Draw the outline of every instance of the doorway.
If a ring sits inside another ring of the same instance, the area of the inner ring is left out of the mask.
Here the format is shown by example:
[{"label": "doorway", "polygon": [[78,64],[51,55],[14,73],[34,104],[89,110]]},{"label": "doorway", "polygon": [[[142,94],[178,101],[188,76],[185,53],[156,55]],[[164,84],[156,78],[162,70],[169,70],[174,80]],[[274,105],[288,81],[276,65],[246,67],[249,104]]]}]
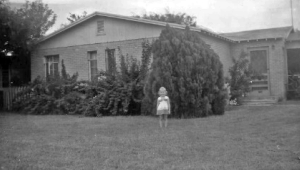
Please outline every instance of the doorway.
[{"label": "doorway", "polygon": [[269,73],[269,55],[268,48],[266,47],[263,47],[259,48],[254,48],[248,49],[250,62],[250,68],[253,72],[254,73],[251,77],[251,82],[250,87],[251,91],[248,95],[253,97],[257,97],[270,96],[270,92]]}]

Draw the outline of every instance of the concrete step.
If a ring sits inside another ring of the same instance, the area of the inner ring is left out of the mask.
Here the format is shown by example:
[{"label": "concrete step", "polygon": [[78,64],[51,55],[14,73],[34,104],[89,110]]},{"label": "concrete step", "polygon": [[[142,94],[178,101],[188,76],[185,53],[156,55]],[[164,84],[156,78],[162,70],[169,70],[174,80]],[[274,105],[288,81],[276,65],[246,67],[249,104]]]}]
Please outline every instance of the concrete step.
[{"label": "concrete step", "polygon": [[270,103],[269,104],[265,103],[251,103],[253,104],[248,103],[244,103],[241,105],[246,106],[270,106],[275,105]]},{"label": "concrete step", "polygon": [[245,97],[243,100],[243,105],[250,106],[269,106],[274,104],[278,102],[277,101],[276,97],[271,96],[267,96],[265,97]]},{"label": "concrete step", "polygon": [[276,103],[244,103],[241,105],[248,106],[271,106],[275,104]]},{"label": "concrete step", "polygon": [[273,104],[278,102],[275,100],[243,100],[244,103],[273,103]]},{"label": "concrete step", "polygon": [[275,96],[263,96],[259,97],[255,96],[247,96],[242,99],[244,100],[276,100],[277,102],[277,97]]}]

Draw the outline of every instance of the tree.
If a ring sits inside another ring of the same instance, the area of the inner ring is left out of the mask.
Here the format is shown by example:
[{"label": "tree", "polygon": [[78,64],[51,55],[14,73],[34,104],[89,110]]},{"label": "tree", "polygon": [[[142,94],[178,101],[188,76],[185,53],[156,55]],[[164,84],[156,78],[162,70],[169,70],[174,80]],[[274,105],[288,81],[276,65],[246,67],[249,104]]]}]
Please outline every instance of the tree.
[{"label": "tree", "polygon": [[14,26],[12,28],[14,32],[13,37],[12,35],[12,40],[14,40],[14,43],[19,45],[23,47],[24,48],[31,49],[36,41],[45,35],[45,34],[48,30],[50,28],[54,25],[57,16],[54,13],[48,6],[47,4],[43,4],[41,0],[37,0],[32,2],[26,1],[24,5],[19,9],[15,12],[13,19]]},{"label": "tree", "polygon": [[[56,16],[53,11],[49,8],[47,4],[43,4],[41,0],[37,0],[33,2],[26,1],[24,5],[19,9],[15,10],[11,10],[8,4],[8,0],[0,0],[1,15],[0,16],[1,31],[0,48],[0,59],[2,65],[10,65],[13,70],[15,71],[15,75],[12,75],[12,78],[17,77],[16,80],[20,78],[30,79],[30,52],[34,47],[35,42],[39,39],[44,36],[47,30],[54,24],[56,20]],[[13,52],[14,56],[7,56],[8,52]]]},{"label": "tree", "polygon": [[72,23],[82,18],[86,17],[87,13],[86,11],[83,11],[82,15],[78,15],[70,13],[69,12],[70,16],[67,18],[70,23]]},{"label": "tree", "polygon": [[134,17],[147,19],[172,23],[180,24],[190,26],[196,26],[196,20],[195,22],[196,17],[194,16],[187,15],[186,13],[170,13],[170,12],[167,8],[165,11],[165,14],[159,14],[155,13],[145,14],[141,16],[137,15],[134,16]]},{"label": "tree", "polygon": [[0,0],[0,26],[1,24],[0,31],[0,58],[2,58],[2,59],[8,55],[6,54],[12,50],[12,48],[10,44],[9,45],[11,30],[11,17],[13,13],[10,8],[7,0]]},{"label": "tree", "polygon": [[233,63],[232,67],[229,68],[230,78],[229,80],[231,95],[230,99],[232,100],[237,99],[237,104],[241,104],[241,102],[239,99],[241,96],[250,91],[250,84],[251,76],[253,73],[253,72],[249,66],[249,61],[247,58],[247,53],[246,53],[243,51],[242,51],[239,58],[237,59],[233,58]]},{"label": "tree", "polygon": [[[191,117],[201,117],[213,114],[224,114],[225,96],[222,92],[224,83],[222,63],[221,63],[217,54],[200,38],[198,33],[190,31],[188,26],[184,32],[167,26],[160,35],[159,39],[154,42],[153,47],[153,62],[151,66],[152,70],[144,88],[145,97],[143,103],[143,114],[152,114],[155,112],[156,102],[158,89],[163,85],[167,90],[171,100],[172,116],[184,118]],[[215,109],[218,107],[224,109]]]},{"label": "tree", "polygon": [[35,41],[44,36],[46,32],[49,28],[53,26],[56,20],[56,16],[53,11],[49,8],[47,4],[43,4],[41,0],[37,0],[33,2],[26,1],[26,3],[19,9],[15,10],[11,10],[8,4],[8,0],[0,0],[1,15],[0,19],[1,25],[1,38],[0,43],[1,51],[5,50],[8,51],[8,50],[13,51],[18,48],[21,48],[30,50]]},{"label": "tree", "polygon": [[86,17],[87,13],[86,11],[83,11],[82,15],[77,15],[73,13],[69,13],[69,17],[67,17],[67,19],[69,22],[70,23],[65,23],[61,24],[60,28],[61,27],[62,28],[70,24],[75,22],[76,21],[85,17]]}]

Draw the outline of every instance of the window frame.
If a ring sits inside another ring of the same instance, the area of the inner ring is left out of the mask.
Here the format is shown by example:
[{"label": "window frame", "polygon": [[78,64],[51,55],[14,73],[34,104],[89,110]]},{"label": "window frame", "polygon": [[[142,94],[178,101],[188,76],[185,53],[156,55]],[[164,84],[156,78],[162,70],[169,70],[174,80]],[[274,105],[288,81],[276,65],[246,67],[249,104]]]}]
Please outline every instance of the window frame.
[{"label": "window frame", "polygon": [[[97,74],[98,74],[98,68],[97,55],[97,51],[88,51],[87,53],[87,57],[89,69],[88,76],[90,81],[94,81]],[[92,68],[92,66],[91,62],[96,62],[96,68],[96,73],[92,73],[92,69],[95,69],[95,68]],[[96,54],[94,55],[91,54]],[[94,75],[95,77],[93,77]]]},{"label": "window frame", "polygon": [[[54,54],[56,55],[47,55],[44,57],[45,61],[44,59],[45,63],[45,77],[48,78],[47,76],[54,78],[55,76],[55,68],[54,66],[53,76],[51,73],[51,64],[57,64],[57,73],[59,76],[59,54]],[[57,57],[57,60],[55,60],[55,57]],[[50,60],[48,59],[53,58]]]},{"label": "window frame", "polygon": [[112,48],[112,49],[107,48],[106,50],[105,48],[105,64],[106,72],[111,73],[112,73],[113,70],[111,69],[114,69],[109,67],[110,64],[108,63],[112,60],[109,60],[108,56],[109,57],[108,51],[109,52],[113,51],[114,64],[116,68],[117,67],[116,64],[116,49]]}]

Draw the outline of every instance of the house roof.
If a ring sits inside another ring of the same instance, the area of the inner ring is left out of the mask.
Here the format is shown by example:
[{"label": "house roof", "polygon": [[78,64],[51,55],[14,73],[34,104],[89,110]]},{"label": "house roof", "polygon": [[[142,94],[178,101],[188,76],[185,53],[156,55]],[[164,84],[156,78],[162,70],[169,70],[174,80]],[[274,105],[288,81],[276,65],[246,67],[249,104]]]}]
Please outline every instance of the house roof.
[{"label": "house roof", "polygon": [[[114,14],[99,12],[95,12],[71,24],[67,25],[67,26],[52,33],[40,39],[37,43],[40,43],[57,35],[87,20],[96,16],[102,16],[106,17],[113,18],[130,21],[138,22],[148,24],[156,25],[161,26],[166,26],[168,23],[171,27],[181,29],[185,29],[186,26],[184,25],[169,23],[158,21],[146,19],[139,18],[133,17],[125,16]],[[207,35],[215,37],[226,41],[233,42],[235,42],[234,41],[222,35],[220,35],[212,31],[200,26],[196,27],[191,27],[190,30],[207,34]]]},{"label": "house roof", "polygon": [[296,30],[294,31],[288,36],[287,41],[300,41],[300,30]]},{"label": "house roof", "polygon": [[239,32],[227,33],[219,34],[221,35],[238,42],[241,41],[259,40],[266,39],[271,39],[284,38],[284,39],[288,38],[289,35],[293,29],[293,27],[289,26],[285,27],[280,27],[274,28],[262,29],[246,31]]}]

